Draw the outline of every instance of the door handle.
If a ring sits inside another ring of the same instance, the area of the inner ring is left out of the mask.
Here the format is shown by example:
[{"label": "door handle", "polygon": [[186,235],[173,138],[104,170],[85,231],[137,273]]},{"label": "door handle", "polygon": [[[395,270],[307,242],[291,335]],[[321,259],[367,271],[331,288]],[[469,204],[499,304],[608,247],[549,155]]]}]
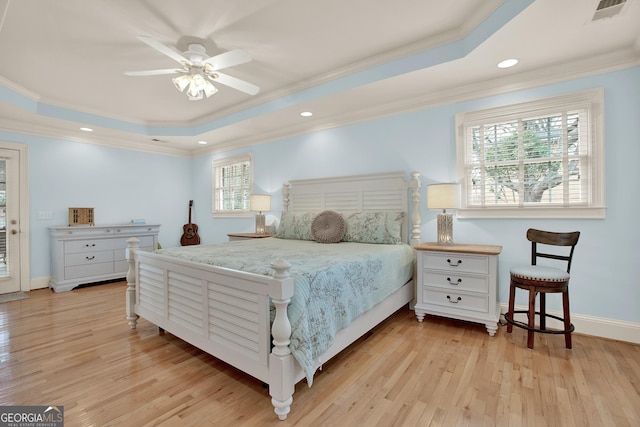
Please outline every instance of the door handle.
[{"label": "door handle", "polygon": [[12,234],[14,235],[18,233],[18,231],[14,229],[12,229],[11,231],[11,235]]}]

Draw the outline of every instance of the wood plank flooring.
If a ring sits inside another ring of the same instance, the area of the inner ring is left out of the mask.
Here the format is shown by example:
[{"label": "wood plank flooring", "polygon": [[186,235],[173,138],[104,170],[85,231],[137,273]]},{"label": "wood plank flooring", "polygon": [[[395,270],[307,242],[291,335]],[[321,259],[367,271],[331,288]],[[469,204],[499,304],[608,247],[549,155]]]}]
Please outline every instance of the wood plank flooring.
[{"label": "wood plank flooring", "polygon": [[29,299],[0,304],[0,405],[64,405],[66,426],[327,426],[640,426],[640,345],[573,334],[573,350],[565,350],[563,337],[537,334],[534,351],[526,348],[526,332],[517,328],[509,335],[502,326],[495,337],[489,337],[484,326],[432,317],[419,324],[411,311],[402,309],[324,366],[310,389],[304,382],[297,385],[289,418],[281,423],[274,415],[268,392],[261,383],[167,333],[159,336],[157,328],[142,318],[136,330],[129,329],[125,317],[125,284],[121,282],[57,293],[46,290],[30,291]]}]

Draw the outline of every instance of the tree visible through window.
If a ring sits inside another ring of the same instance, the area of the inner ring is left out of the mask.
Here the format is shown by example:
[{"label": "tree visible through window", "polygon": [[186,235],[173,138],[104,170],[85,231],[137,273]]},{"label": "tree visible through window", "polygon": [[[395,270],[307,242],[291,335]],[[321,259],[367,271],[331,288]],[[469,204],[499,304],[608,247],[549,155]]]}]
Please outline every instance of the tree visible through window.
[{"label": "tree visible through window", "polygon": [[[505,212],[509,209],[546,208],[553,209],[602,207],[601,182],[602,156],[595,156],[600,144],[594,124],[592,98],[585,102],[584,97],[577,102],[556,99],[485,111],[465,113],[457,117],[459,131],[458,142],[458,166],[464,187],[462,209],[501,209]],[[494,216],[502,216],[497,210]]]},{"label": "tree visible through window", "polygon": [[[587,171],[580,168],[580,117],[586,113],[583,111],[512,122],[470,128],[472,143],[472,167],[470,171],[473,187],[469,205],[539,203],[557,204],[584,203],[583,181],[587,178]],[[585,146],[582,151],[586,154],[588,150]],[[583,137],[588,138],[585,131]]]},{"label": "tree visible through window", "polygon": [[228,214],[245,213],[249,211],[249,198],[252,188],[252,160],[250,154],[243,155],[214,161],[213,166],[214,185],[213,186],[213,214]]}]

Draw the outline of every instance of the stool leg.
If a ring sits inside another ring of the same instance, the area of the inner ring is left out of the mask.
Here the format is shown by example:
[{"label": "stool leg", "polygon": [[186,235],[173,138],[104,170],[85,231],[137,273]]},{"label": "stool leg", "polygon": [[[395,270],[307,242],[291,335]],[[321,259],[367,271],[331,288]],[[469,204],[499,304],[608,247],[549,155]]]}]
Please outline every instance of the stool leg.
[{"label": "stool leg", "polygon": [[540,292],[540,329],[542,330],[546,330],[546,293],[542,292]]},{"label": "stool leg", "polygon": [[[515,298],[516,287],[512,284],[510,286],[509,305],[507,314],[511,320],[514,320],[514,316]],[[507,333],[511,333],[513,329],[513,324],[507,322]]]},{"label": "stool leg", "polygon": [[528,343],[527,345],[529,349],[534,349],[534,331],[532,330],[535,326],[535,305],[536,293],[535,288],[529,290],[529,300],[528,327],[530,328],[528,331]]},{"label": "stool leg", "polygon": [[571,349],[572,347],[571,330],[570,332],[571,326],[570,316],[569,301],[569,297],[568,290],[563,292],[563,302],[564,320],[565,340],[565,344],[567,349]]}]

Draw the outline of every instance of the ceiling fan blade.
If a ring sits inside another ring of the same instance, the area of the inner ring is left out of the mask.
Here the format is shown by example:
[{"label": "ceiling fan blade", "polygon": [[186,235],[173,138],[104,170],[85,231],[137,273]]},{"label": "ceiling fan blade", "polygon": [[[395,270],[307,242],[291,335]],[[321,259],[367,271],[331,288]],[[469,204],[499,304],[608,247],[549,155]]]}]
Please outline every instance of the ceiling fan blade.
[{"label": "ceiling fan blade", "polygon": [[191,62],[181,54],[168,47],[154,39],[150,37],[146,36],[138,36],[137,38],[148,45],[167,56],[182,64],[187,63],[185,64],[191,65]]},{"label": "ceiling fan blade", "polygon": [[161,75],[176,74],[185,71],[181,69],[171,68],[173,69],[159,69],[155,70],[137,71],[132,71],[126,72],[123,74],[130,76],[150,76]]},{"label": "ceiling fan blade", "polygon": [[203,61],[204,64],[210,64],[213,71],[231,67],[248,62],[252,60],[252,58],[248,52],[242,49],[237,49],[210,57]]},{"label": "ceiling fan blade", "polygon": [[241,91],[250,95],[256,95],[260,91],[260,87],[248,82],[216,71],[213,75],[208,75],[209,78],[215,82],[225,85],[237,90]]}]

